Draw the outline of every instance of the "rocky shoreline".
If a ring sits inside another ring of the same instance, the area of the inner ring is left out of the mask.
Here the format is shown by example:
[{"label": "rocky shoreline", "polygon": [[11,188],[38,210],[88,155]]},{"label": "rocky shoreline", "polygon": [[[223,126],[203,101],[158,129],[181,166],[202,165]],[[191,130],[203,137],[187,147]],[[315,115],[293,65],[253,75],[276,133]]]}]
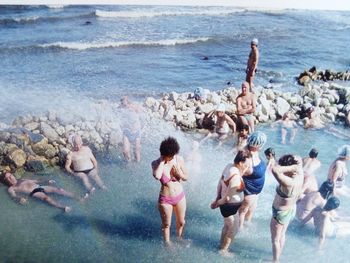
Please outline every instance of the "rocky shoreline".
[{"label": "rocky shoreline", "polygon": [[[0,169],[15,171],[15,176],[20,177],[26,171],[38,172],[45,169],[49,166],[63,166],[67,154],[71,149],[69,142],[69,136],[74,133],[79,133],[96,154],[107,154],[114,155],[122,153],[122,131],[121,122],[118,118],[118,104],[105,101],[101,101],[95,105],[97,115],[74,116],[74,118],[68,115],[51,111],[41,116],[21,116],[16,118],[11,125],[1,124],[0,137]],[[350,87],[343,87],[337,84],[326,82],[322,84],[308,84],[301,88],[298,93],[285,92],[259,87],[254,88],[257,99],[257,107],[255,116],[259,123],[272,122],[280,118],[286,111],[292,111],[297,120],[302,119],[308,106],[312,105],[316,107],[322,119],[329,123],[343,123],[350,110]],[[240,88],[230,87],[216,92],[207,91],[205,97],[199,98],[190,92],[182,93],[171,92],[158,99],[149,96],[144,102],[146,119],[162,119],[171,123],[185,131],[209,128],[205,119],[206,114],[213,110],[221,103],[226,104],[226,113],[236,120],[236,98],[240,93]]]},{"label": "rocky shoreline", "polygon": [[303,85],[305,85],[313,81],[318,81],[316,80],[325,81],[335,81],[333,80],[349,81],[350,79],[350,73],[349,71],[341,72],[337,72],[333,70],[328,69],[326,70],[317,70],[315,66],[307,70],[306,70],[300,74],[297,78],[298,82],[298,84]]}]

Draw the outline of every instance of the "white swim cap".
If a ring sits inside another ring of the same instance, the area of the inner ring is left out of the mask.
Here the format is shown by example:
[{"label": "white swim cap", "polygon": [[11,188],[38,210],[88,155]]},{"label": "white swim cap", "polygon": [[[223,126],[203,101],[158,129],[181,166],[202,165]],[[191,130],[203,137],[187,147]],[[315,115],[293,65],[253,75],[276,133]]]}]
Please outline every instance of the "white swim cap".
[{"label": "white swim cap", "polygon": [[350,145],[344,145],[342,146],[338,149],[338,151],[339,157],[348,158],[350,158]]},{"label": "white swim cap", "polygon": [[253,38],[251,42],[251,44],[253,44],[257,46],[259,41],[258,40],[257,38]]},{"label": "white swim cap", "polygon": [[247,141],[247,145],[253,147],[257,147],[261,148],[265,144],[267,140],[267,135],[266,137],[265,133],[259,131],[255,131],[257,132],[253,132],[248,138]]},{"label": "white swim cap", "polygon": [[220,103],[217,108],[216,111],[221,112],[225,112],[226,108],[224,104],[222,103]]}]

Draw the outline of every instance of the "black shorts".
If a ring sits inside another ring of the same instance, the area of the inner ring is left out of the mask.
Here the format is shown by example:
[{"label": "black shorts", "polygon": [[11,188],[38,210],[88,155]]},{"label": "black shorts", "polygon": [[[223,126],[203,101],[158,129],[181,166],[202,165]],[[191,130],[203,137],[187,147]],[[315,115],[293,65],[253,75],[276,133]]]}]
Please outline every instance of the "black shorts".
[{"label": "black shorts", "polygon": [[219,207],[220,209],[220,211],[223,217],[228,217],[232,215],[235,215],[239,209],[242,203],[235,204],[231,203],[227,203],[225,204],[224,204]]}]

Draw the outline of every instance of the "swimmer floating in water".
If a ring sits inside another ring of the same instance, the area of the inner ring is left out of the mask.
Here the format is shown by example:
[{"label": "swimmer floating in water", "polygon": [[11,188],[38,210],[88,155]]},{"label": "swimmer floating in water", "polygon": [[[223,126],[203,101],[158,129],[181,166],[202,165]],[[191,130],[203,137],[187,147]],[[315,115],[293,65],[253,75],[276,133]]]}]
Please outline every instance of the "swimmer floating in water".
[{"label": "swimmer floating in water", "polygon": [[[24,194],[41,200],[48,203],[50,205],[61,209],[66,212],[70,212],[72,207],[62,205],[47,195],[52,194],[60,195],[72,198],[75,196],[73,194],[61,188],[59,188],[42,184],[37,180],[31,180],[27,179],[17,180],[13,174],[6,172],[2,179],[3,181],[8,187],[8,191],[9,195],[23,205],[27,203],[27,199],[22,196],[17,195],[20,194]],[[48,183],[52,184],[55,181],[51,180]]]}]

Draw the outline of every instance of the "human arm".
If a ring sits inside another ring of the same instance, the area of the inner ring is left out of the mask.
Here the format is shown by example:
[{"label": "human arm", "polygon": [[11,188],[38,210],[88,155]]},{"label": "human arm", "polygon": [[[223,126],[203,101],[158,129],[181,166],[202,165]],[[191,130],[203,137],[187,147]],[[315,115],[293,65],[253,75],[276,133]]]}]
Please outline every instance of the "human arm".
[{"label": "human arm", "polygon": [[74,173],[75,172],[71,169],[72,159],[72,154],[70,153],[69,152],[66,158],[65,168],[69,174],[73,175]]},{"label": "human arm", "polygon": [[272,168],[272,173],[274,177],[275,177],[279,184],[286,186],[293,184],[294,179],[291,177],[285,175],[284,173],[291,172],[300,172],[300,168],[299,165],[283,166],[282,166],[277,165]]},{"label": "human arm", "polygon": [[176,156],[173,158],[176,158],[176,162],[173,167],[174,167],[176,171],[175,176],[176,177],[181,180],[186,181],[188,178],[188,173],[187,169],[185,165],[184,159],[180,156]]},{"label": "human arm", "polygon": [[216,202],[218,206],[222,205],[231,201],[232,197],[233,196],[237,193],[237,189],[240,185],[241,184],[239,175],[235,174],[234,174],[232,179],[230,181],[226,192],[224,196],[218,200]]},{"label": "human arm", "polygon": [[19,202],[19,203],[23,205],[26,204],[27,200],[26,198],[18,196],[17,195],[15,191],[14,187],[9,187],[8,190],[8,192],[11,198]]},{"label": "human arm", "polygon": [[217,200],[221,199],[220,198],[222,188],[221,181],[221,177],[220,179],[217,186],[217,191],[216,198],[211,204],[211,206],[210,204],[211,209],[214,209],[218,207]]},{"label": "human arm", "polygon": [[255,74],[255,71],[257,68],[259,60],[259,50],[256,48],[253,49],[253,53],[252,68],[253,74]]},{"label": "human arm", "polygon": [[319,250],[322,250],[325,242],[326,234],[326,220],[329,220],[329,216],[327,212],[322,212],[320,225],[319,236],[319,245],[318,243]]},{"label": "human arm", "polygon": [[236,125],[234,121],[233,121],[231,117],[226,114],[225,115],[225,120],[226,120],[228,124],[231,128],[234,134],[236,131]]},{"label": "human arm", "polygon": [[330,180],[334,183],[336,182],[339,177],[340,177],[342,173],[341,164],[339,161],[336,161],[334,165],[334,169],[332,174],[331,175]]},{"label": "human arm", "polygon": [[164,168],[165,162],[162,157],[161,157],[156,160],[153,161],[151,165],[152,167],[152,173],[154,177],[156,180],[160,180],[162,176]]}]

